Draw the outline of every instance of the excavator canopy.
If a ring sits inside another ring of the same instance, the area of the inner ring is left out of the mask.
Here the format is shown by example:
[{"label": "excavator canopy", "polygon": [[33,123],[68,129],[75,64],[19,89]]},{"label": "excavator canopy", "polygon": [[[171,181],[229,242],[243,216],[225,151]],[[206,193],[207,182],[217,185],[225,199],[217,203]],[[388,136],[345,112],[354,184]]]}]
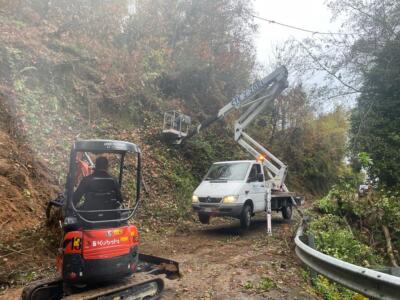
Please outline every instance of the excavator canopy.
[{"label": "excavator canopy", "polygon": [[140,148],[136,144],[128,142],[115,140],[91,139],[89,140],[79,140],[75,142],[74,146],[74,150],[78,152],[80,151],[85,152],[91,152],[95,153],[98,152],[117,153],[121,154],[126,152],[133,153],[140,153]]}]

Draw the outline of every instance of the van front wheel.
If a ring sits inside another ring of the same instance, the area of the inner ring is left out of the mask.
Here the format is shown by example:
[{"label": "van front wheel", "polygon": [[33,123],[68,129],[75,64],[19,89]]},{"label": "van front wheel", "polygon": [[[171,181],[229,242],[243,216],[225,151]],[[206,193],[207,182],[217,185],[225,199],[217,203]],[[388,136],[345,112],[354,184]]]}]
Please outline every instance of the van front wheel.
[{"label": "van front wheel", "polygon": [[292,207],[289,205],[282,208],[282,215],[284,219],[289,220],[291,219],[292,215]]},{"label": "van front wheel", "polygon": [[202,214],[198,214],[199,220],[202,224],[209,224],[210,218],[210,216],[208,215]]},{"label": "van front wheel", "polygon": [[242,229],[247,229],[250,227],[251,221],[251,217],[252,213],[251,206],[248,204],[246,204],[243,209],[241,215],[240,220],[240,224]]}]

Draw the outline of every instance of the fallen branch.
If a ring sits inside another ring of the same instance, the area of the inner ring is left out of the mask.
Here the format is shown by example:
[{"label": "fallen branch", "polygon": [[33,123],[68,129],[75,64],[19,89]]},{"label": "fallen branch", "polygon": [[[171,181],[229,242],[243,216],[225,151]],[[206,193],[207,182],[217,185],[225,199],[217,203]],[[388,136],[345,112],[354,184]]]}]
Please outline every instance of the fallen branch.
[{"label": "fallen branch", "polygon": [[388,228],[386,225],[382,225],[382,229],[386,240],[387,253],[390,259],[391,263],[393,267],[398,267],[398,265],[396,259],[394,255],[392,246],[390,233]]},{"label": "fallen branch", "polygon": [[343,216],[343,220],[344,220],[348,229],[351,233],[354,237],[354,234],[352,228],[349,223],[346,216]]},{"label": "fallen branch", "polygon": [[[29,254],[19,250],[14,249],[10,247],[2,247],[3,250],[8,251],[10,252],[4,255],[0,256],[0,259],[4,258],[10,255],[18,253],[18,254],[25,255],[31,255]],[[29,250],[35,247],[30,247],[32,248],[24,249],[24,251]]]},{"label": "fallen branch", "polygon": [[142,175],[141,180],[142,184],[147,195],[148,193],[149,195],[149,190],[147,185],[145,181],[143,176]]}]

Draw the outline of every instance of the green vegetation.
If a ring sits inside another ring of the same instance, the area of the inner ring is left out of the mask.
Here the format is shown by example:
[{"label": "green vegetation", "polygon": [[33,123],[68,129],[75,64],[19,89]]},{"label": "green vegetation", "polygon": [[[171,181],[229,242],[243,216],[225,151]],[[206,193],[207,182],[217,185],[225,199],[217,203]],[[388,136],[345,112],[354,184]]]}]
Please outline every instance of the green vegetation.
[{"label": "green vegetation", "polygon": [[277,284],[270,278],[264,276],[257,282],[250,281],[246,281],[243,285],[243,286],[245,289],[253,291],[258,294],[266,292],[277,287]]},{"label": "green vegetation", "polygon": [[344,220],[338,216],[328,214],[322,216],[311,223],[307,233],[314,235],[316,247],[319,251],[345,261],[358,265],[369,266],[376,265],[381,262],[380,258],[375,254],[373,249],[357,240],[357,238],[353,232],[348,228]]},{"label": "green vegetation", "polygon": [[314,281],[314,288],[324,299],[329,300],[366,300],[368,299],[357,293],[351,291],[338,284],[330,282],[329,280],[319,274]]},{"label": "green vegetation", "polygon": [[[400,57],[399,20],[397,15],[400,5],[398,1],[381,1],[331,0],[326,3],[333,14],[333,18],[342,23],[340,31],[345,34],[305,39],[301,44],[294,42],[290,50],[296,49],[300,52],[298,61],[302,66],[294,63],[294,68],[301,72],[308,73],[306,65],[313,65],[313,73],[315,69],[328,73],[326,84],[317,86],[318,96],[322,99],[349,99],[349,94],[355,101],[355,105],[345,119],[348,124],[348,138],[345,142],[344,155],[352,162],[347,166],[341,165],[337,177],[327,180],[332,184],[327,190],[327,195],[314,203],[314,208],[310,213],[313,219],[307,231],[315,236],[316,248],[323,252],[352,263],[372,268],[384,265],[397,266],[400,259],[399,251],[400,239],[399,215],[400,157],[399,153],[400,77]],[[315,281],[316,290],[326,299],[355,299],[359,296],[344,289],[322,277],[318,277]],[[325,182],[330,169],[313,161],[315,168],[310,174],[318,174]],[[358,194],[359,184],[368,185],[368,191]],[[323,150],[319,155],[323,155],[325,161],[330,159]]]},{"label": "green vegetation", "polygon": [[351,130],[352,142],[354,145],[353,152],[354,156],[361,152],[367,153],[374,163],[369,166],[369,174],[371,179],[379,178],[379,183],[392,187],[400,185],[400,158],[398,150],[400,146],[400,136],[399,131],[400,125],[400,121],[398,117],[400,113],[399,101],[400,87],[400,38],[398,37],[392,41],[387,42],[385,46],[377,54],[373,66],[365,76],[363,90],[352,113],[352,123]]},{"label": "green vegetation", "polygon": [[[310,230],[315,234],[323,236],[332,234],[332,242],[336,243],[337,249],[340,257],[340,245],[346,247],[346,251],[354,256],[342,257],[344,260],[362,265],[371,265],[375,266],[383,263],[382,257],[386,257],[386,262],[389,263],[386,250],[387,237],[384,236],[384,226],[392,233],[391,241],[396,245],[399,243],[398,237],[400,232],[400,195],[399,191],[381,187],[369,192],[366,196],[358,196],[356,193],[358,179],[347,179],[341,181],[333,187],[326,197],[324,197],[315,203],[315,210],[319,212],[318,218],[310,225]],[[373,249],[369,249],[357,244],[356,239],[369,247],[373,247]],[[396,248],[394,254],[396,261],[400,258]],[[340,236],[344,239],[348,238],[350,240],[342,244]],[[356,240],[351,242],[352,236]],[[343,234],[342,230],[348,233]],[[362,253],[370,254],[366,256]],[[382,258],[377,257],[375,253]],[[333,238],[337,235],[337,239]]]},{"label": "green vegetation", "polygon": [[[360,197],[355,193],[358,180],[353,178],[353,184],[349,184],[352,180],[348,178],[342,180],[332,188],[328,195],[315,202],[314,211],[310,211],[313,220],[309,225],[307,231],[315,237],[315,246],[319,251],[345,261],[358,265],[378,269],[385,265],[394,265],[400,258],[398,250],[400,232],[399,221],[400,217],[399,212],[399,192],[385,189],[370,191],[365,197]],[[360,299],[358,295],[330,282],[325,278],[319,276],[314,282],[316,290],[327,299]],[[393,246],[392,250],[387,249],[388,237],[384,235],[387,228]]]}]

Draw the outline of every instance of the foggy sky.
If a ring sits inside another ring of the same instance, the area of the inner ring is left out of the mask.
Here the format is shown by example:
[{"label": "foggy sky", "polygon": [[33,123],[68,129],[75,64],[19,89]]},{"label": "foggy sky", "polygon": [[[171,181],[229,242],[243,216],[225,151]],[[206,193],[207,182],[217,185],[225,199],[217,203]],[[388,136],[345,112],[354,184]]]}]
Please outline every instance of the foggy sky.
[{"label": "foggy sky", "polygon": [[[336,25],[330,24],[331,14],[328,8],[324,4],[325,0],[254,0],[254,6],[256,15],[261,17],[311,30],[320,31],[335,31]],[[255,37],[255,43],[257,50],[257,61],[263,65],[267,64],[268,58],[274,45],[281,43],[289,38],[293,38],[300,39],[311,36],[311,34],[283,27],[278,25],[255,19],[258,26],[258,33]]]}]

